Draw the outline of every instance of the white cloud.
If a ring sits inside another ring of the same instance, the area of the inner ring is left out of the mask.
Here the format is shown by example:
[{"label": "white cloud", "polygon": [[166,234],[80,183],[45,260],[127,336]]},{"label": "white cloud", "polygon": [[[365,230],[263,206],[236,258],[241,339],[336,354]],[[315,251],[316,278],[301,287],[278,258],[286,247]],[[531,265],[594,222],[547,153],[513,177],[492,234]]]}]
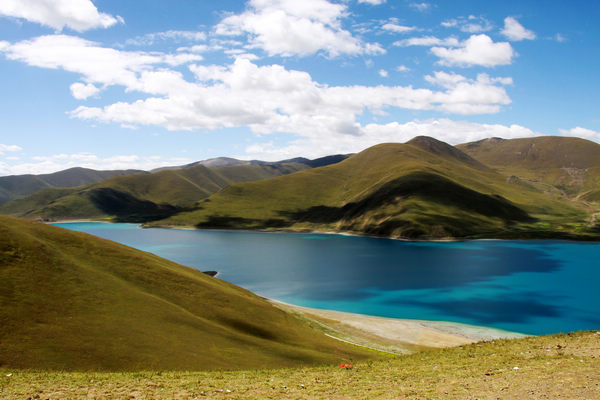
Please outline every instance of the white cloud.
[{"label": "white cloud", "polygon": [[408,86],[331,86],[314,81],[309,73],[285,68],[278,64],[259,66],[245,55],[236,59],[231,65],[189,65],[194,78],[188,81],[181,72],[169,68],[194,59],[194,55],[186,53],[171,54],[122,51],[101,47],[94,43],[70,36],[54,35],[16,43],[4,48],[3,53],[9,58],[42,68],[62,69],[79,74],[81,83],[73,85],[73,94],[82,98],[100,88],[116,85],[124,87],[127,92],[139,92],[138,100],[127,102],[122,101],[100,107],[79,106],[69,113],[71,117],[86,120],[120,124],[125,127],[158,126],[171,130],[211,130],[234,127],[248,127],[257,134],[287,132],[307,137],[334,134],[359,136],[362,128],[359,122],[367,111],[378,115],[393,109],[431,110],[464,115],[500,112],[502,106],[512,102],[503,86],[505,78],[492,78],[482,74],[475,79],[464,78],[456,85],[441,84],[443,77],[434,75],[429,81],[442,88],[438,90],[415,88]]},{"label": "white cloud", "polygon": [[[117,155],[109,157],[102,157],[89,153],[77,153],[73,154],[58,154],[47,156],[35,156],[25,162],[0,163],[0,176],[6,175],[39,174],[50,173],[74,167],[81,167],[99,170],[132,169],[149,170],[160,167],[186,164],[195,161],[188,158],[176,157],[147,156],[131,155]],[[11,161],[20,161],[18,160],[8,160]]]},{"label": "white cloud", "polygon": [[394,42],[393,45],[401,47],[416,46],[433,46],[456,47],[460,45],[459,40],[455,37],[449,37],[442,39],[432,36],[427,36],[423,37],[415,37],[402,40]]},{"label": "white cloud", "polygon": [[237,156],[240,158],[270,160],[279,160],[301,156],[313,158],[332,154],[345,153],[355,153],[374,145],[386,142],[405,142],[419,135],[430,136],[453,145],[493,137],[501,137],[506,139],[537,136],[541,134],[519,125],[482,124],[463,121],[456,121],[448,119],[432,119],[423,121],[417,120],[405,123],[394,122],[387,124],[368,124],[364,127],[360,127],[358,135],[344,135],[334,134],[318,136],[304,137],[283,146],[277,146],[271,141],[253,143],[246,147],[245,154]]},{"label": "white cloud", "polygon": [[22,149],[22,148],[16,145],[10,145],[0,144],[0,155],[1,155],[8,152],[14,152],[21,151]]},{"label": "white cloud", "polygon": [[70,86],[70,90],[73,97],[80,100],[84,100],[99,93],[101,90],[92,84],[84,84],[79,82],[75,82]]},{"label": "white cloud", "polygon": [[509,42],[493,42],[491,38],[483,33],[479,35],[473,35],[465,41],[460,43],[460,47],[455,49],[450,49],[443,47],[432,47],[431,52],[442,60],[438,61],[442,65],[466,67],[476,65],[491,67],[499,65],[510,65],[515,54]]},{"label": "white cloud", "polygon": [[381,68],[378,72],[378,73],[380,76],[385,78],[388,77],[388,72],[386,70],[382,69]]},{"label": "white cloud", "polygon": [[365,3],[373,5],[380,5],[385,3],[387,1],[385,0],[358,0],[359,3]]},{"label": "white cloud", "polygon": [[261,48],[270,55],[291,56],[299,55],[305,56],[321,52],[332,58],[345,54],[351,55],[368,54],[382,54],[386,52],[378,43],[364,43],[341,26],[341,21],[348,13],[346,5],[325,0],[250,0],[248,9],[241,14],[231,15],[225,18],[216,26],[215,31],[216,35],[236,36],[247,35],[249,43],[248,48]]},{"label": "white cloud", "polygon": [[[167,97],[154,97],[129,103],[120,102],[100,108],[80,106],[70,114],[76,118],[132,125],[157,125],[172,130],[211,130],[230,127],[248,126],[256,133],[290,132],[300,135],[327,135],[333,133],[356,135],[360,127],[357,120],[366,109],[376,113],[388,108],[401,108],[415,110],[437,110],[450,113],[467,114],[494,113],[499,111],[502,105],[509,104],[510,100],[504,88],[498,86],[486,75],[482,75],[476,80],[465,80],[462,84],[440,91],[398,86],[327,86],[314,81],[308,73],[286,69],[279,65],[258,66],[247,59],[238,59],[229,67],[196,65],[190,67],[197,79],[195,83],[183,81],[180,75],[156,75],[156,86],[163,85]],[[155,93],[161,93],[160,89],[150,87]],[[148,86],[150,81],[146,77],[145,81]]]},{"label": "white cloud", "polygon": [[493,25],[486,18],[479,16],[470,15],[466,17],[462,17],[455,18],[448,20],[442,22],[441,25],[448,28],[453,27],[459,28],[462,32],[471,33],[479,33],[488,31],[493,29]]},{"label": "white cloud", "polygon": [[205,32],[195,31],[169,30],[169,31],[150,33],[127,40],[125,43],[129,45],[145,46],[149,46],[161,41],[172,41],[177,43],[186,41],[187,42],[195,42],[204,41],[208,38]]},{"label": "white cloud", "polygon": [[595,141],[600,143],[600,132],[577,126],[577,127],[568,130],[564,129],[560,129],[559,131],[562,135],[571,136],[582,138]]},{"label": "white cloud", "polygon": [[76,31],[81,32],[91,29],[98,28],[107,28],[119,22],[124,23],[123,19],[119,16],[114,17],[108,14],[99,12],[91,0],[3,0],[0,3],[0,15],[24,19],[33,22],[48,26],[59,31],[67,27]]},{"label": "white cloud", "polygon": [[417,28],[413,26],[406,26],[397,24],[397,23],[390,22],[385,24],[380,27],[384,30],[391,32],[398,33],[404,33],[416,30]]},{"label": "white cloud", "polygon": [[[76,37],[65,35],[48,35],[20,42],[0,48],[7,58],[23,62],[31,66],[54,69],[63,69],[70,72],[81,74],[89,84],[114,85],[124,86],[129,90],[135,90],[150,93],[157,93],[151,89],[155,84],[157,73],[172,84],[174,71],[167,72],[153,69],[158,65],[164,65],[175,66],[202,59],[201,55],[185,53],[172,54],[122,51],[106,47],[102,47],[95,43]],[[181,87],[172,87],[175,91]]]},{"label": "white cloud", "polygon": [[504,28],[500,33],[512,41],[532,40],[536,38],[536,36],[534,32],[523,27],[515,18],[511,17],[506,17],[504,20]]},{"label": "white cloud", "polygon": [[554,37],[555,40],[560,43],[563,43],[567,41],[567,38],[563,35],[559,33],[557,33]]},{"label": "white cloud", "polygon": [[410,7],[418,11],[423,12],[427,11],[431,8],[431,4],[424,2],[413,2],[409,4]]},{"label": "white cloud", "polygon": [[406,72],[410,71],[410,68],[404,65],[400,65],[396,67],[396,71],[401,72]]}]

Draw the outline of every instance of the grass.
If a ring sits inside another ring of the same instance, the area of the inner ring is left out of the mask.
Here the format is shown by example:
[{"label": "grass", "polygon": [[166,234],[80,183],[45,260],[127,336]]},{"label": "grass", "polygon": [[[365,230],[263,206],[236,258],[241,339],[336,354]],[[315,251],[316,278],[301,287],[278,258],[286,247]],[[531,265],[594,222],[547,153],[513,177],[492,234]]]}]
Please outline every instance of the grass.
[{"label": "grass", "polygon": [[382,399],[399,398],[422,399],[512,399],[516,398],[539,399],[571,398],[590,399],[600,397],[600,334],[593,332],[580,332],[564,335],[556,335],[513,340],[499,340],[440,350],[430,350],[380,361],[355,361],[350,369],[328,366],[219,372],[181,372],[145,371],[122,373],[88,372],[67,372],[2,369],[0,376],[0,398],[40,398],[183,399],[211,398],[218,399]]},{"label": "grass", "polygon": [[590,210],[578,203],[551,196],[517,180],[510,180],[455,148],[431,138],[417,138],[405,144],[384,144],[372,147],[337,164],[261,181],[233,185],[198,203],[195,210],[178,213],[164,220],[149,223],[148,226],[189,226],[204,228],[313,230],[318,231],[340,231],[381,236],[426,239],[500,237],[507,235],[597,237],[586,224],[590,217]]},{"label": "grass", "polygon": [[195,270],[110,241],[44,224],[8,217],[0,217],[0,368],[33,368],[53,370],[185,370],[266,368],[334,363],[355,359],[379,357],[377,353],[339,342],[326,336],[306,321],[282,310],[248,291]]},{"label": "grass", "polygon": [[80,186],[97,182],[115,176],[142,173],[142,171],[134,170],[124,170],[100,171],[84,168],[75,167],[65,170],[49,174],[33,175],[21,175],[0,177],[0,203],[4,203],[19,198],[26,196],[47,188],[63,188]]},{"label": "grass", "polygon": [[216,168],[209,168],[199,165],[183,169],[161,171],[150,174],[141,174],[113,177],[100,182],[76,188],[63,189],[49,188],[26,197],[0,206],[0,213],[27,218],[60,219],[113,219],[117,221],[130,221],[135,222],[162,219],[191,207],[196,201],[206,198],[230,184],[270,178],[308,168],[305,164],[285,163],[276,165],[240,165]]}]

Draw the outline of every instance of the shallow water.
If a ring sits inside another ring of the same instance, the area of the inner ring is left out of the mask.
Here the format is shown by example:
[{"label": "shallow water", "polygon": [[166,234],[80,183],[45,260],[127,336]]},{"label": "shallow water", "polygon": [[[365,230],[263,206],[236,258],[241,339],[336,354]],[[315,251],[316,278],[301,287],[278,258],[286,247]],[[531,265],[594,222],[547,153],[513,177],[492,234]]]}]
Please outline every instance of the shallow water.
[{"label": "shallow water", "polygon": [[399,318],[452,321],[492,327],[530,334],[543,334],[600,328],[600,244],[562,241],[479,241],[457,242],[409,242],[363,237],[317,234],[245,232],[200,230],[140,229],[134,224],[70,223],[55,225],[96,235],[129,245],[201,270],[218,270],[220,278],[242,286],[263,296],[303,306]]}]

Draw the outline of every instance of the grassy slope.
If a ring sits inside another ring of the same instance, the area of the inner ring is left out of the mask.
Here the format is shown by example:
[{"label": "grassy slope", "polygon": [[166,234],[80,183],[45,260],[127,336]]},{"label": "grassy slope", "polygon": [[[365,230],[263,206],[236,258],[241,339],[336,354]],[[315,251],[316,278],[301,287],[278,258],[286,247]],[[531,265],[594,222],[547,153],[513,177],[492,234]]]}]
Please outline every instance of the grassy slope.
[{"label": "grassy slope", "polygon": [[231,184],[269,178],[305,169],[306,165],[291,163],[278,165],[243,165],[210,169],[201,165],[179,170],[166,170],[150,174],[113,177],[98,183],[70,190],[58,189],[47,189],[24,198],[0,206],[0,213],[29,218],[52,218],[56,219],[91,218],[114,218],[118,220],[143,221],[166,217],[193,205],[197,201],[205,198]]},{"label": "grassy slope", "polygon": [[326,337],[306,322],[273,306],[261,298],[245,290],[197,271],[122,245],[88,235],[42,224],[10,217],[0,217],[0,367],[70,370],[130,370],[151,369],[187,370],[261,368],[331,363],[374,355]]},{"label": "grassy slope", "polygon": [[50,174],[32,175],[19,175],[0,177],[0,204],[23,197],[47,188],[58,187],[73,187],[85,185],[97,182],[115,176],[143,173],[143,171],[133,170],[124,170],[102,171],[76,167]]},{"label": "grassy slope", "polygon": [[589,192],[598,192],[600,185],[600,145],[590,141],[578,138],[542,136],[542,137],[505,140],[495,138],[459,145],[457,147],[483,163],[497,169],[505,175],[509,176],[514,175],[527,180],[531,184],[545,190],[550,190],[549,185],[559,190],[570,197],[574,197]]},{"label": "grassy slope", "polygon": [[231,186],[200,203],[197,210],[181,213],[149,225],[179,225],[226,228],[283,228],[329,230],[339,230],[379,235],[420,238],[489,236],[505,235],[517,231],[585,231],[586,211],[545,195],[534,188],[509,180],[455,148],[431,138],[419,137],[405,144],[384,144],[372,147],[340,163],[268,180]]},{"label": "grassy slope", "polygon": [[0,397],[13,398],[134,398],[171,399],[213,398],[266,399],[389,399],[393,398],[462,399],[543,399],[566,398],[589,399],[600,398],[600,358],[598,354],[600,336],[592,331],[574,334],[539,337],[515,340],[502,340],[447,349],[427,351],[384,361],[362,362],[354,363],[357,368],[317,367],[279,370],[185,373],[142,372],[130,373],[71,373],[0,370]]}]

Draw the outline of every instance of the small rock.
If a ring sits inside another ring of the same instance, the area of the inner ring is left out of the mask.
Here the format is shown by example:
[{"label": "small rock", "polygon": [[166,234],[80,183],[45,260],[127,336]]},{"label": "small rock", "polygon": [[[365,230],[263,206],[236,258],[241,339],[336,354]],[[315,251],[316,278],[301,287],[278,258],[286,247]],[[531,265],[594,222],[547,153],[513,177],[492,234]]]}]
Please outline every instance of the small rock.
[{"label": "small rock", "polygon": [[10,373],[6,375],[6,377],[10,377],[14,375],[11,373]]},{"label": "small rock", "polygon": [[517,370],[521,369],[517,366],[513,367],[513,370]]}]

